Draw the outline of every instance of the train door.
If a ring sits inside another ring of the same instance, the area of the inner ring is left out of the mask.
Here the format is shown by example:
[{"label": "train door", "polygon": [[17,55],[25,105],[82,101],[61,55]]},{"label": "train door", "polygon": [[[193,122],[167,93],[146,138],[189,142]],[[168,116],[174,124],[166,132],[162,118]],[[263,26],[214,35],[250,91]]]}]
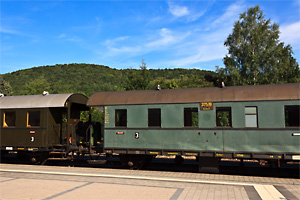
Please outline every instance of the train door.
[{"label": "train door", "polygon": [[60,128],[61,126],[60,137],[60,141],[61,139],[60,143],[62,144],[66,144],[67,142],[68,125],[68,110],[66,107],[65,110],[64,108],[60,114],[61,116]]},{"label": "train door", "polygon": [[102,106],[98,106],[100,107],[91,108],[90,110],[90,114],[91,122],[93,129],[90,133],[91,133],[91,140],[92,144],[95,148],[97,152],[103,152],[104,136],[104,114],[103,110],[104,110]]},{"label": "train door", "polygon": [[80,116],[82,111],[88,111],[88,107],[85,106],[87,105],[75,103],[71,103],[68,114],[68,129],[69,141],[70,145],[75,146],[80,146],[83,141],[83,140],[86,136],[89,130],[87,124],[80,121]]},{"label": "train door", "polygon": [[49,125],[50,134],[49,135],[49,145],[54,146],[59,146],[65,144],[64,138],[66,137],[67,125],[67,108],[50,108]]},{"label": "train door", "polygon": [[74,144],[76,143],[71,140],[74,139],[76,140],[75,130],[75,127],[78,121],[79,121],[80,113],[78,110],[79,114],[71,113],[73,112],[71,107],[66,107],[62,108],[51,108],[50,111],[53,120],[52,121],[50,125],[50,130],[51,134],[49,144],[57,147],[60,146],[69,146],[70,144]]}]

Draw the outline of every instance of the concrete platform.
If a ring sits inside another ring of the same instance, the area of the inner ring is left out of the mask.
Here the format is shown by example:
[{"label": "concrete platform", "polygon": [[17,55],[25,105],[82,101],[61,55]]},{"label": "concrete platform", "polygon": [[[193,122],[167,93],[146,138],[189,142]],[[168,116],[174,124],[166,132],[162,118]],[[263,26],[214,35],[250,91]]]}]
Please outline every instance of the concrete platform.
[{"label": "concrete platform", "polygon": [[91,168],[44,166],[24,165],[0,164],[0,199],[140,199],[153,199],[157,200],[164,199],[264,199],[300,199],[300,179],[277,178],[242,176],[215,174],[176,172],[146,171],[136,171],[121,169],[113,169]]}]

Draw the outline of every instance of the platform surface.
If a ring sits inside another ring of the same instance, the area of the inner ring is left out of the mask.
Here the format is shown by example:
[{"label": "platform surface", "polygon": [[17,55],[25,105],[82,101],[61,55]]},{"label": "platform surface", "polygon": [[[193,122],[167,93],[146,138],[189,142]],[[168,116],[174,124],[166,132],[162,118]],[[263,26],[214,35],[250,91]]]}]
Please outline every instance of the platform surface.
[{"label": "platform surface", "polygon": [[100,168],[44,166],[5,164],[0,164],[0,199],[104,199],[152,199],[156,200],[173,199],[256,199],[300,199],[300,179],[265,177],[246,176],[202,173],[156,171],[142,170],[110,169]]}]

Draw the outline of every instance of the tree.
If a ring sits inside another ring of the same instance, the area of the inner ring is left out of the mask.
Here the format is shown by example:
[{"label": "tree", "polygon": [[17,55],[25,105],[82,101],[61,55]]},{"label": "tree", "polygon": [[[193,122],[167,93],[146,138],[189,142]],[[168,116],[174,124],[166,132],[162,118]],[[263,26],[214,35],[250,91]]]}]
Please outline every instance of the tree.
[{"label": "tree", "polygon": [[11,96],[12,94],[12,88],[9,83],[10,82],[5,81],[2,76],[1,78],[0,76],[0,93],[5,95],[6,96]]},{"label": "tree", "polygon": [[252,85],[261,84],[280,83],[299,82],[299,65],[293,55],[292,47],[289,45],[285,46],[284,43],[279,41],[279,26],[275,23],[271,24],[271,19],[266,20],[258,5],[250,8],[244,13],[240,14],[239,21],[235,22],[233,32],[228,37],[224,44],[228,49],[228,53],[224,58],[224,62],[225,68],[217,68],[220,81],[224,81],[228,85]]},{"label": "tree", "polygon": [[42,94],[44,90],[45,91],[49,91],[51,89],[51,85],[49,83],[44,77],[45,76],[41,76],[36,79],[26,84],[26,88],[25,93],[27,95]]},{"label": "tree", "polygon": [[140,66],[140,70],[130,69],[128,69],[128,70],[125,77],[124,86],[125,90],[144,90],[149,89],[150,78],[149,77],[149,72],[147,69],[146,62],[145,64],[144,59],[142,59],[142,65]]},{"label": "tree", "polygon": [[142,65],[140,66],[141,72],[139,84],[139,86],[141,90],[145,90],[148,89],[150,81],[149,75],[149,71],[147,69],[146,62],[145,64],[144,59],[142,59]]},{"label": "tree", "polygon": [[173,80],[170,80],[169,87],[169,89],[177,89],[179,87],[178,84],[177,84],[175,79],[171,79]]}]

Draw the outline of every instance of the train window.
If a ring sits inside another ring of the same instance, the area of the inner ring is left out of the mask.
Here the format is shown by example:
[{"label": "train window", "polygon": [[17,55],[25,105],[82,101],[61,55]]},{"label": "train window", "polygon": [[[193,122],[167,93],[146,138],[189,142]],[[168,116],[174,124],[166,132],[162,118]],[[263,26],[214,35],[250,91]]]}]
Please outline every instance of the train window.
[{"label": "train window", "polygon": [[245,107],[245,127],[258,127],[257,118],[257,107]]},{"label": "train window", "polygon": [[161,109],[148,109],[148,126],[153,126],[160,127],[161,125]]},{"label": "train window", "polygon": [[217,107],[216,110],[216,125],[219,127],[230,127],[232,126],[231,107]]},{"label": "train window", "polygon": [[118,127],[127,127],[127,110],[125,109],[121,109],[119,110],[115,110],[115,126]]},{"label": "train window", "polygon": [[184,126],[187,127],[198,127],[198,108],[184,108]]},{"label": "train window", "polygon": [[4,112],[3,115],[3,127],[13,127],[15,126],[16,116],[16,112]]},{"label": "train window", "polygon": [[285,126],[288,127],[299,127],[300,125],[300,106],[298,105],[294,105],[296,106],[285,106]]},{"label": "train window", "polygon": [[27,127],[40,126],[40,111],[30,111],[28,112],[27,113]]}]

